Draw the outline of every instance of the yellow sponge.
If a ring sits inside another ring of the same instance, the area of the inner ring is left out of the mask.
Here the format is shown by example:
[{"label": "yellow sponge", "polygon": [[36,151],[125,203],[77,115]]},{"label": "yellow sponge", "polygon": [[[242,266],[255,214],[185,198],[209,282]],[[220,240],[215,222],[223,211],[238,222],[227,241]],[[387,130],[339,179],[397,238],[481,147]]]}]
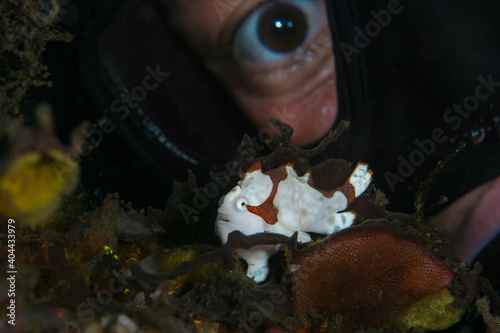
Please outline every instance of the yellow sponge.
[{"label": "yellow sponge", "polygon": [[[64,151],[54,149],[44,153],[39,151],[32,151],[19,156],[8,165],[5,171],[0,177],[0,213],[6,217],[17,219],[19,223],[35,226],[47,222],[60,205],[64,195],[70,194],[77,187],[79,176],[79,167],[77,163],[62,152]],[[63,165],[66,172],[58,172]]]},{"label": "yellow sponge", "polygon": [[441,330],[451,326],[459,321],[465,312],[465,309],[453,307],[452,304],[456,299],[447,288],[445,288],[439,292],[426,296],[414,304],[400,316],[397,321],[397,327],[401,330],[407,330],[411,328],[415,329],[416,331]]}]

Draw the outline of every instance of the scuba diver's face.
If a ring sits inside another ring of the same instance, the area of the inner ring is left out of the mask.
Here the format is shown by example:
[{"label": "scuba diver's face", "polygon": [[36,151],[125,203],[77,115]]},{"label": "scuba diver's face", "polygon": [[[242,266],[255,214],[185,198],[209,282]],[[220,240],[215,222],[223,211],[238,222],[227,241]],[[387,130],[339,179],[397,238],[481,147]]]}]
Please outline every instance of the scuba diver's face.
[{"label": "scuba diver's face", "polygon": [[330,35],[327,22],[325,6],[323,0],[286,0],[272,1],[252,0],[238,1],[174,0],[170,12],[172,21],[189,44],[202,58],[209,68],[223,80],[251,121],[259,128],[272,128],[268,119],[274,117],[292,126],[294,130],[292,144],[303,146],[316,142],[330,130],[337,116],[337,104],[334,65]]}]

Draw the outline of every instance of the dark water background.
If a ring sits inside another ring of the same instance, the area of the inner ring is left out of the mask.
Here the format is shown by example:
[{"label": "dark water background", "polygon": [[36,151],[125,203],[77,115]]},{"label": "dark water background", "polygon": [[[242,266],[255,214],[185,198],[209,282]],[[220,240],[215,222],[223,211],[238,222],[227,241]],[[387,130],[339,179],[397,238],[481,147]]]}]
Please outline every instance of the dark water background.
[{"label": "dark water background", "polygon": [[[343,101],[351,113],[345,115],[353,120],[352,132],[340,145],[332,148],[329,156],[344,157],[352,161],[363,160],[369,162],[373,170],[380,170],[374,181],[388,196],[391,210],[411,212],[413,207],[413,196],[419,185],[439,161],[454,151],[460,142],[466,142],[474,132],[484,130],[492,124],[492,117],[499,115],[498,105],[499,91],[495,91],[477,110],[455,130],[443,118],[443,113],[457,102],[461,102],[475,90],[479,76],[493,75],[494,80],[500,81],[500,24],[497,19],[500,9],[497,1],[454,1],[404,1],[405,11],[394,18],[390,28],[371,42],[363,51],[358,64],[364,74],[344,79],[348,89],[361,89],[357,80],[364,79],[364,89],[368,89],[369,97],[363,102]],[[85,119],[94,121],[103,115],[81,74],[83,57],[88,55],[88,50],[81,50],[86,40],[92,39],[89,20],[96,22],[109,19],[110,8],[119,7],[120,1],[109,1],[107,10],[102,9],[105,1],[74,1],[66,3],[58,26],[76,35],[71,43],[51,43],[42,58],[51,72],[52,88],[38,88],[31,91],[30,101],[46,100],[54,107],[58,136],[67,142],[71,129]],[[118,132],[105,134],[99,147],[82,160],[82,190],[89,194],[89,208],[97,206],[107,192],[118,192],[121,198],[131,202],[138,208],[150,206],[162,209],[170,192],[172,179],[183,180],[184,174],[175,172],[166,177],[158,173],[158,169],[144,162],[144,154],[164,156],[165,152],[152,150],[147,146],[140,148],[131,144],[129,139]],[[437,179],[428,201],[435,202],[440,195],[446,194],[451,202],[481,184],[500,175],[500,143],[496,135],[488,133],[482,143],[468,147],[452,160]],[[450,140],[436,146],[435,151],[419,168],[393,189],[384,178],[384,172],[389,171],[397,174],[401,161],[398,156],[408,159],[411,152],[416,149],[415,138],[421,141],[432,136],[431,130],[442,127]],[[500,288],[500,271],[497,264],[500,257],[500,236],[484,249],[478,258],[485,266],[484,275],[489,277],[496,289]],[[352,7],[358,11],[360,23],[370,17],[370,6],[382,9],[382,3],[363,4],[352,1]],[[116,52],[125,53],[140,36],[130,37],[132,42]],[[344,74],[353,76],[355,71],[350,67]],[[88,75],[97,75],[88,67],[84,67]],[[210,137],[210,128],[206,128],[206,136]],[[132,135],[145,135],[139,131]],[[193,80],[200,79],[193,74]],[[30,110],[30,102],[25,107]]]}]

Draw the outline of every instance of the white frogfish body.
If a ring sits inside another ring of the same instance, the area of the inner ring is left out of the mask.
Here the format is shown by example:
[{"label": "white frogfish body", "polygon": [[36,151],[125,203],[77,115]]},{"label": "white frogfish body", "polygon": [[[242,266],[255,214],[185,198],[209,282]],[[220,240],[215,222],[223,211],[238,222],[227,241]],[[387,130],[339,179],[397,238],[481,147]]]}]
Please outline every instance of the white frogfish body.
[{"label": "white frogfish body", "polygon": [[[353,172],[343,185],[332,191],[322,191],[312,187],[309,171],[302,176],[298,176],[293,167],[289,164],[263,173],[259,162],[255,162],[250,168],[241,181],[224,197],[223,202],[219,208],[216,224],[216,232],[224,245],[227,241],[229,233],[237,230],[246,235],[250,235],[266,232],[277,233],[290,236],[298,231],[298,241],[302,243],[312,241],[308,233],[330,234],[351,226],[357,216],[352,212],[341,212],[367,189],[372,179],[372,173],[368,168],[367,164],[359,163]],[[247,250],[240,249],[236,251],[248,264],[247,275],[258,283],[265,280],[269,272],[268,259],[281,249],[281,245],[263,245],[253,247]]]}]

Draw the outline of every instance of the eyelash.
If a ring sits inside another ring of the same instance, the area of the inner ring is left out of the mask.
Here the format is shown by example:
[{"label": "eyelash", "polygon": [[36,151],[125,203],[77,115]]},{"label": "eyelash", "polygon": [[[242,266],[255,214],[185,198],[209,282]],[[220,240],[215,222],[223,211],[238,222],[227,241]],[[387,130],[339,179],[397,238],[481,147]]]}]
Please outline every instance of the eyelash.
[{"label": "eyelash", "polygon": [[241,26],[248,18],[251,15],[263,5],[270,2],[269,0],[258,0],[253,6],[243,9],[243,14],[241,14],[242,10],[238,10],[239,13],[235,12],[231,19],[228,22],[219,36],[218,40],[218,44],[221,49],[226,55],[231,53],[231,59],[233,62],[237,62],[232,53],[234,39],[237,32]]}]

